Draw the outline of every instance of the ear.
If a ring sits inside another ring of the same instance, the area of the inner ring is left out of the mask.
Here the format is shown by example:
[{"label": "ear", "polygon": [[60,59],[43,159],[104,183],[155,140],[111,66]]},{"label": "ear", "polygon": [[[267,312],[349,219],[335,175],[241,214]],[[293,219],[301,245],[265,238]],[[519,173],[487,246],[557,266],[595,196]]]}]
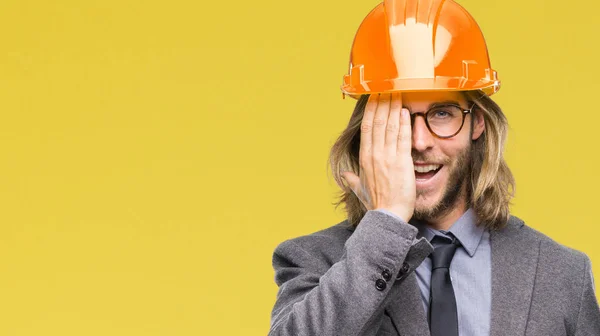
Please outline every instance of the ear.
[{"label": "ear", "polygon": [[476,109],[473,114],[470,115],[475,118],[474,123],[472,135],[472,140],[477,140],[485,130],[485,125],[484,118],[482,112],[478,109]]}]

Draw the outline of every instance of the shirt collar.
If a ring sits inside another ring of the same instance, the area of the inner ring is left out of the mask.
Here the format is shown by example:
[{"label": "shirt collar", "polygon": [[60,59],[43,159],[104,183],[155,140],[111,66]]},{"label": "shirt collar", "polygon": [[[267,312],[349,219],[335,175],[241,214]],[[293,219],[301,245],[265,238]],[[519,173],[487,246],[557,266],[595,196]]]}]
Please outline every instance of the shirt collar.
[{"label": "shirt collar", "polygon": [[[480,243],[485,228],[481,225],[477,225],[477,218],[472,208],[470,208],[454,223],[447,232],[451,232],[460,242],[463,247],[471,257],[473,257]],[[439,230],[434,229],[422,222],[411,218],[410,223],[416,227],[417,227],[418,231],[417,237],[425,237],[430,243],[435,235],[444,235]]]}]

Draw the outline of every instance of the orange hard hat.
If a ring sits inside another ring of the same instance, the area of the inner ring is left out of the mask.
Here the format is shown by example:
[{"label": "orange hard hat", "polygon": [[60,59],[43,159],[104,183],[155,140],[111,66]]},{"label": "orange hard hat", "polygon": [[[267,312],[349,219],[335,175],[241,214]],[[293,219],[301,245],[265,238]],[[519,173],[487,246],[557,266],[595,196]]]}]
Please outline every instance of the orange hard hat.
[{"label": "orange hard hat", "polygon": [[451,0],[384,0],[366,16],[356,33],[352,47],[348,74],[343,77],[342,94],[356,98],[362,94],[404,91],[433,91],[481,90],[489,96],[498,91],[500,86],[496,71],[491,68],[487,48],[482,32],[473,18],[463,7]]}]

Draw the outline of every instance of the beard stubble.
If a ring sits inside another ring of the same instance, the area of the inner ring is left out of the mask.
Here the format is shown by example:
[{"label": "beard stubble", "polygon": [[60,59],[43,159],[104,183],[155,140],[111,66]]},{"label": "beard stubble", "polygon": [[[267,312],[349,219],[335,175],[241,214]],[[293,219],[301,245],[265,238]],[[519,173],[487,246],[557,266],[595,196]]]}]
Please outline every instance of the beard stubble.
[{"label": "beard stubble", "polygon": [[[459,200],[464,186],[468,187],[467,184],[471,174],[471,165],[472,161],[471,152],[471,144],[469,141],[469,145],[458,154],[456,161],[456,165],[449,174],[448,180],[445,186],[444,192],[440,200],[432,206],[427,208],[415,208],[413,216],[415,219],[423,221],[430,221],[444,216],[452,210]],[[423,156],[417,153],[413,153],[413,159],[419,158],[419,161],[427,161]],[[417,199],[422,194],[417,189]],[[467,190],[465,189],[465,194],[468,194]],[[467,198],[467,204],[470,202]],[[466,199],[468,195],[464,195]]]}]

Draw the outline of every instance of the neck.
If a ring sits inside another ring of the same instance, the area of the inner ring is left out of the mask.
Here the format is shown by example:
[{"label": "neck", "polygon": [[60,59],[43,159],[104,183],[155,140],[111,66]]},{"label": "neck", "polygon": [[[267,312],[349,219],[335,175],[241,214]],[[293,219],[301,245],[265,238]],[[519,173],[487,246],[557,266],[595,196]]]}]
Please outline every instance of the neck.
[{"label": "neck", "polygon": [[433,228],[437,230],[443,230],[447,231],[467,210],[466,206],[466,202],[461,202],[454,207],[445,215],[435,219],[431,221],[425,221],[426,224]]}]

